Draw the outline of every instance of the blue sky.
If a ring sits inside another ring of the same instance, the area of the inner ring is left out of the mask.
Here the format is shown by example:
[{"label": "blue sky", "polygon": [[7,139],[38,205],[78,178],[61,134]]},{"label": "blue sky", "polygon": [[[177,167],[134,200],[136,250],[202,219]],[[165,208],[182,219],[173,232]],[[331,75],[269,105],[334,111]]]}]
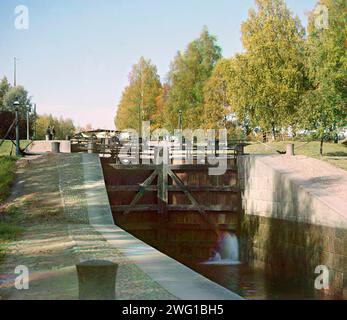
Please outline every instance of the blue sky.
[{"label": "blue sky", "polygon": [[[128,74],[132,66],[142,56],[149,58],[157,65],[160,76],[164,79],[169,68],[170,63],[178,50],[183,50],[189,42],[198,36],[204,25],[217,36],[219,45],[223,48],[223,56],[228,57],[242,50],[240,39],[240,24],[246,19],[249,8],[254,7],[253,0],[92,0],[0,0],[0,79],[5,75],[13,83],[13,56],[18,57],[18,82],[27,88],[37,104],[39,113],[51,113],[56,116],[68,117],[83,126],[90,122],[95,128],[105,127],[112,128],[117,105],[128,79]],[[314,8],[316,0],[287,0],[288,7],[300,17],[305,26],[307,19],[305,13]],[[17,30],[14,26],[15,15],[14,10],[17,5],[26,5],[29,10],[29,30]]]}]

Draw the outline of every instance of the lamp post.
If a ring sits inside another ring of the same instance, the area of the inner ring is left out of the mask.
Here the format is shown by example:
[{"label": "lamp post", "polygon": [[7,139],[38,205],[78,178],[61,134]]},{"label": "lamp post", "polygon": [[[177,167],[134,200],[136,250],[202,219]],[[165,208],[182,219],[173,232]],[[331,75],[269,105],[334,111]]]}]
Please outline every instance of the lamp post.
[{"label": "lamp post", "polygon": [[179,110],[179,114],[178,125],[180,130],[182,131],[183,129],[182,114],[182,110]]},{"label": "lamp post", "polygon": [[20,145],[19,128],[19,109],[20,103],[17,101],[16,100],[13,104],[15,112],[16,122],[16,155],[17,157],[21,156]]},{"label": "lamp post", "polygon": [[28,102],[26,111],[27,129],[27,140],[30,140],[30,125],[29,116],[31,112],[31,107],[29,103]]},{"label": "lamp post", "polygon": [[18,60],[15,56],[14,59],[14,87],[18,86],[17,85],[17,62]]},{"label": "lamp post", "polygon": [[142,136],[141,132],[142,120],[142,112],[141,105],[139,105],[138,108],[138,134],[140,138]]},{"label": "lamp post", "polygon": [[177,137],[179,140],[179,142],[181,150],[182,150],[183,146],[183,128],[182,115],[182,111],[180,108],[179,112],[178,121],[178,127],[180,131],[179,136]]},{"label": "lamp post", "polygon": [[37,140],[36,139],[36,137],[37,131],[36,133],[37,129],[36,131],[37,114],[37,106],[35,102],[34,107],[34,126],[33,139]]}]

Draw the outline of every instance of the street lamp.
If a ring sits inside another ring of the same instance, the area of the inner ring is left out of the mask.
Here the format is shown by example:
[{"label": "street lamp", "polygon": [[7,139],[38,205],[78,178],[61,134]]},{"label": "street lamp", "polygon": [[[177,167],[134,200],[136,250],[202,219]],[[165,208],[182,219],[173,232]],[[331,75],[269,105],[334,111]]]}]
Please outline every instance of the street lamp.
[{"label": "street lamp", "polygon": [[16,109],[19,109],[20,103],[18,101],[14,101],[13,105],[16,111]]},{"label": "street lamp", "polygon": [[19,131],[19,113],[18,115],[20,103],[18,101],[14,101],[13,106],[15,111],[16,123],[16,155],[17,157],[21,156],[20,146]]},{"label": "street lamp", "polygon": [[27,140],[30,140],[30,125],[29,116],[31,112],[31,106],[28,102],[27,107],[26,113],[27,123]]},{"label": "street lamp", "polygon": [[33,135],[33,139],[36,139],[36,130],[37,114],[37,107],[35,102],[33,110],[34,116],[34,126],[33,131],[34,131]]}]

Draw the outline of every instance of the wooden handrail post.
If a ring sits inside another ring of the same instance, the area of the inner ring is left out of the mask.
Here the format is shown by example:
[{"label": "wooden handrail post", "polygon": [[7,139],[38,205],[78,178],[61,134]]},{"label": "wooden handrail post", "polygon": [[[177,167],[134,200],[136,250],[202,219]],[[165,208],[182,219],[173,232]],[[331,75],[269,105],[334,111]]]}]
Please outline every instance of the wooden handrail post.
[{"label": "wooden handrail post", "polygon": [[163,160],[160,168],[158,174],[158,192],[157,190],[158,196],[158,210],[160,225],[157,235],[157,240],[161,242],[166,241],[167,232],[165,227],[167,223],[168,219],[168,177],[170,161],[170,156],[169,147],[166,142],[163,146]]}]

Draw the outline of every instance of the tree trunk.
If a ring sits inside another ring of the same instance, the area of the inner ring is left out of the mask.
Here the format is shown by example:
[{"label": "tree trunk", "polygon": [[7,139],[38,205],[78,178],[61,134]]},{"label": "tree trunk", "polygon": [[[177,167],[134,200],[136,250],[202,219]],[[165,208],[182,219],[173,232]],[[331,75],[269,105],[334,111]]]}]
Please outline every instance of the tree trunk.
[{"label": "tree trunk", "polygon": [[267,136],[266,132],[263,132],[263,143],[266,143],[267,141]]},{"label": "tree trunk", "polygon": [[339,143],[339,138],[338,134],[335,134],[334,137],[334,143],[337,144]]},{"label": "tree trunk", "polygon": [[320,149],[320,156],[323,156],[323,148],[324,138],[321,138]]},{"label": "tree trunk", "polygon": [[272,124],[272,130],[273,140],[276,141],[276,131],[275,126],[276,125]]},{"label": "tree trunk", "polygon": [[292,134],[293,138],[296,138],[297,135],[296,130],[293,129]]}]

